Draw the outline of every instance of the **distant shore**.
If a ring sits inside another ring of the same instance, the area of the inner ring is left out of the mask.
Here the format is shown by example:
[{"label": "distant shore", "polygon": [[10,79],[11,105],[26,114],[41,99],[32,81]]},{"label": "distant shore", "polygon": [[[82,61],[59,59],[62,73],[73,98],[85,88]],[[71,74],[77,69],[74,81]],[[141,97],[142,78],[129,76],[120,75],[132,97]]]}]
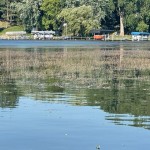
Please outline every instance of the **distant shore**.
[{"label": "distant shore", "polygon": [[[3,34],[1,36],[0,34],[0,39],[3,40],[85,40],[90,41],[88,40],[93,41],[132,41],[132,36],[130,35],[121,36],[119,35],[108,35],[110,36],[101,40],[96,40],[91,36],[84,37],[74,36],[53,36],[53,38],[49,39],[34,39],[34,36],[31,34],[29,34],[21,36],[20,35],[16,36],[10,36]],[[149,37],[147,41],[149,41],[150,39],[150,37]]]},{"label": "distant shore", "polygon": [[[50,40],[96,40],[92,37],[86,37],[70,36],[55,36],[51,39],[49,39]],[[18,36],[14,36],[0,35],[0,39],[5,40],[34,40],[33,36],[31,35]],[[113,37],[111,36],[108,38],[100,40],[98,41],[116,41],[129,40],[130,42],[131,38],[131,37],[132,36],[128,35],[123,37],[117,36]],[[48,39],[38,39],[41,40],[48,40]]]}]

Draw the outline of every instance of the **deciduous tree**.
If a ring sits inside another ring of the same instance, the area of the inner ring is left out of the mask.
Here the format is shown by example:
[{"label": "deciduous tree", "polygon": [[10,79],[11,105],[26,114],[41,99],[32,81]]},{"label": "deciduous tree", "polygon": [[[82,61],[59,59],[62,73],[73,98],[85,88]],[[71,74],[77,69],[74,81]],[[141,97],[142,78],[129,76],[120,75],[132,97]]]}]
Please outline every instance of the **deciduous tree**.
[{"label": "deciduous tree", "polygon": [[58,27],[59,23],[56,16],[58,15],[59,12],[60,14],[61,9],[60,0],[43,0],[42,7],[41,5],[41,9],[43,12],[42,23],[45,28],[46,29],[50,29],[54,30],[52,29],[56,30]]},{"label": "deciduous tree", "polygon": [[24,25],[25,30],[29,32],[34,28],[37,28],[37,30],[40,26],[40,24],[41,20],[40,22],[41,14],[40,7],[42,0],[22,0],[22,2],[14,3],[13,5],[15,8],[19,16],[20,20],[21,20],[23,25]]},{"label": "deciduous tree", "polygon": [[66,24],[67,22],[67,29],[69,33],[70,31],[70,34],[83,36],[88,33],[89,33],[90,30],[94,28],[98,28],[99,26],[99,22],[95,19],[93,14],[93,10],[91,6],[87,6],[83,5],[83,6],[71,8],[67,8],[63,9],[59,15],[58,16],[59,19],[63,19]]}]

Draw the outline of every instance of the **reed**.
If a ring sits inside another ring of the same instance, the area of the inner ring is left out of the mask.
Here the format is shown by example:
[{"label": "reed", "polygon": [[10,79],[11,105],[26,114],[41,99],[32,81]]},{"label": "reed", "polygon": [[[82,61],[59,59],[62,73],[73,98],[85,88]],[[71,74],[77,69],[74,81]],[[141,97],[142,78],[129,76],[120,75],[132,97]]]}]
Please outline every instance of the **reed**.
[{"label": "reed", "polygon": [[8,76],[14,79],[39,79],[54,78],[58,78],[62,80],[62,82],[82,86],[101,87],[109,83],[113,78],[122,79],[133,79],[145,81],[149,81],[150,69],[149,70],[150,58],[150,51],[143,50],[133,51],[135,50],[126,51],[122,49],[118,50],[106,50],[97,48],[97,49],[88,50],[82,49],[60,49],[59,51],[51,50],[53,51],[47,50],[43,51],[37,50],[28,51],[20,49],[21,50],[12,50],[6,49],[0,52],[0,74],[1,80]]}]

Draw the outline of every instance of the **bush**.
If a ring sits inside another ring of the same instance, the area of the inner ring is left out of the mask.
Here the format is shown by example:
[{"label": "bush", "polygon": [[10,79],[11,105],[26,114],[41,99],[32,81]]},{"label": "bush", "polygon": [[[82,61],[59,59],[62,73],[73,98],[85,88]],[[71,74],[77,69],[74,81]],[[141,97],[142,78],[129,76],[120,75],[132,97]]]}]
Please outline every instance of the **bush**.
[{"label": "bush", "polygon": [[148,25],[144,23],[146,22],[143,21],[139,22],[139,23],[136,29],[136,30],[140,32],[143,32],[146,31],[144,32],[148,31],[149,25]]}]

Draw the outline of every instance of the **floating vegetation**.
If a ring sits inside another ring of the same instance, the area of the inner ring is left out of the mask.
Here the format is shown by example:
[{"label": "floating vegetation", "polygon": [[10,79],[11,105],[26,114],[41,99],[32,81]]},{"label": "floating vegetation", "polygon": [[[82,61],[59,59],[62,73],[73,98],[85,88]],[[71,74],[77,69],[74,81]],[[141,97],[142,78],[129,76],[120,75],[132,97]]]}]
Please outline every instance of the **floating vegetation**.
[{"label": "floating vegetation", "polygon": [[104,87],[106,84],[108,89],[110,87],[110,83],[114,81],[114,79],[119,81],[119,82],[125,79],[131,79],[144,81],[148,81],[150,76],[149,63],[150,65],[150,51],[142,50],[134,51],[136,50],[123,50],[122,48],[118,50],[105,50],[97,49],[89,50],[85,51],[85,49],[73,49],[73,50],[65,48],[64,50],[63,48],[58,51],[50,50],[42,52],[41,50],[25,51],[21,49],[19,50],[10,50],[0,51],[0,79],[4,81],[4,78],[23,79],[42,79],[57,78],[61,79],[61,86],[66,86],[65,83],[68,85],[82,87],[97,88]]}]

